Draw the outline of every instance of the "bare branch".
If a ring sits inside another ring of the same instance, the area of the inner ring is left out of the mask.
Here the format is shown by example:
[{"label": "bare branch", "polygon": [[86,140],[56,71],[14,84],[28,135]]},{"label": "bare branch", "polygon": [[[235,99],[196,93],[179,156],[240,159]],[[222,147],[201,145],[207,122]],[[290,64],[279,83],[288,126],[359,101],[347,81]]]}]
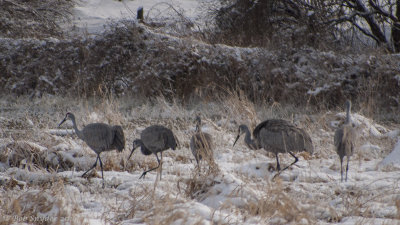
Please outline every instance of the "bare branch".
[{"label": "bare branch", "polygon": [[383,9],[376,4],[375,3],[374,1],[370,0],[369,1],[369,3],[371,6],[375,11],[377,13],[389,18],[394,22],[397,22],[399,19],[395,17],[395,16],[388,12]]},{"label": "bare branch", "polygon": [[361,26],[354,22],[351,23],[360,31],[365,35],[373,39],[378,43],[380,43],[379,39],[371,33],[369,32],[365,29],[361,27]]}]

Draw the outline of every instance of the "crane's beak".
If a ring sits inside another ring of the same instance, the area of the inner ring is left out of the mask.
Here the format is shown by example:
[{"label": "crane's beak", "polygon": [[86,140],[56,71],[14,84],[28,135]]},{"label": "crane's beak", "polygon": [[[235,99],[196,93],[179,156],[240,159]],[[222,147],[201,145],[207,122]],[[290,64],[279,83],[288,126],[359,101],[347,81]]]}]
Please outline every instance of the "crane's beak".
[{"label": "crane's beak", "polygon": [[128,161],[137,147],[135,146],[134,146],[128,158]]},{"label": "crane's beak", "polygon": [[60,123],[58,126],[59,127],[65,122],[67,118],[65,117]]},{"label": "crane's beak", "polygon": [[239,133],[236,138],[234,143],[233,146],[235,145],[240,136],[240,133]]}]

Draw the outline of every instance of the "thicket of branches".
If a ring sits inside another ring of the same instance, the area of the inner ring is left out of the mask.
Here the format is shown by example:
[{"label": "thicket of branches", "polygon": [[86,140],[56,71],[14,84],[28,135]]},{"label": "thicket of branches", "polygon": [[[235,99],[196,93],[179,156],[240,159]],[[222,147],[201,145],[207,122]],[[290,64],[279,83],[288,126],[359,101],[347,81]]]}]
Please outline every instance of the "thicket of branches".
[{"label": "thicket of branches", "polygon": [[209,99],[240,90],[252,101],[262,103],[280,102],[305,105],[310,103],[324,107],[337,106],[345,97],[361,102],[374,101],[385,108],[395,109],[400,107],[399,77],[398,60],[389,56],[375,56],[368,54],[343,54],[306,49],[294,51],[287,49],[273,51],[265,49],[249,48],[234,48],[174,39],[154,34],[139,25],[132,24],[117,27],[95,38],[64,40],[41,41],[31,40],[8,42],[0,42],[0,93],[35,96],[39,97],[44,94],[59,95],[86,96],[106,94],[142,96],[148,98],[162,95],[168,98],[183,101],[198,97]]},{"label": "thicket of branches", "polygon": [[71,10],[73,6],[73,0],[0,0],[0,37],[15,38],[38,38],[61,37],[63,36],[63,31],[59,24],[59,22],[68,20],[71,14]]},{"label": "thicket of branches", "polygon": [[[225,0],[223,6],[216,13],[216,22],[218,34],[214,38],[231,44],[269,46],[298,46],[309,45],[315,47],[338,47],[347,46],[353,35],[361,35],[374,41],[377,46],[382,46],[392,52],[400,52],[400,0],[394,0],[270,0],[261,0],[257,1],[247,0]],[[362,38],[355,41],[362,42]]]},{"label": "thicket of branches", "polygon": [[[162,95],[173,100],[186,100],[199,96],[203,99],[207,99],[238,91],[254,102],[267,103],[279,102],[305,105],[310,103],[318,106],[335,107],[346,97],[363,102],[376,102],[385,109],[395,111],[400,107],[399,76],[398,59],[390,55],[353,52],[347,53],[321,50],[314,47],[329,48],[339,46],[342,39],[338,37],[344,28],[325,18],[336,18],[323,1],[312,1],[313,5],[300,1],[279,0],[271,1],[251,1],[239,0],[233,5],[223,7],[216,16],[217,30],[214,41],[222,41],[237,45],[267,45],[271,48],[233,48],[222,45],[212,45],[187,38],[179,39],[170,35],[164,35],[158,29],[156,34],[150,23],[141,24],[129,22],[116,24],[109,30],[95,37],[67,39],[60,38],[40,39],[20,39],[17,31],[14,39],[0,38],[0,94],[7,94],[39,96],[44,94],[57,95],[88,96],[102,94],[129,95],[142,96],[147,98]],[[43,32],[44,36],[37,37],[53,37],[53,34]],[[8,0],[6,4],[15,5]]]}]

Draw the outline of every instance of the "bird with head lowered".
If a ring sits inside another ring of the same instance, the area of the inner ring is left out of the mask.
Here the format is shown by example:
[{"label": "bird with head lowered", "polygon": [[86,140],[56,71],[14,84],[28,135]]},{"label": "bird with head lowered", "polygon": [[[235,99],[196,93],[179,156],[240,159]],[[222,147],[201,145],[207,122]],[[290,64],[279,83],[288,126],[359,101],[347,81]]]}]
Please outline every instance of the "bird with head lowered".
[{"label": "bird with head lowered", "polygon": [[[239,126],[238,134],[235,141],[233,145],[235,145],[237,141],[242,134],[245,134],[245,143],[250,149],[255,150],[262,148],[267,151],[275,154],[277,164],[277,168],[278,172],[274,177],[280,174],[280,172],[285,170],[296,163],[298,159],[293,152],[305,151],[313,154],[314,149],[312,143],[311,137],[302,129],[297,127],[289,122],[285,120],[277,119],[271,119],[263,122],[257,125],[253,132],[254,139],[251,138],[251,134],[247,126],[243,124]],[[278,155],[278,153],[288,153],[296,160],[288,166],[281,170]]]},{"label": "bird with head lowered", "polygon": [[[153,125],[144,129],[141,133],[141,139],[137,139],[133,141],[133,147],[131,153],[128,158],[128,161],[137,147],[141,147],[141,151],[143,155],[148,155],[155,154],[158,164],[158,166],[145,171],[142,174],[139,178],[144,178],[147,173],[160,167],[162,160],[162,152],[170,148],[175,150],[177,146],[177,142],[173,133],[170,129],[160,125]],[[158,157],[159,152],[161,156],[161,162]],[[162,171],[160,171],[160,181],[161,177]]]}]

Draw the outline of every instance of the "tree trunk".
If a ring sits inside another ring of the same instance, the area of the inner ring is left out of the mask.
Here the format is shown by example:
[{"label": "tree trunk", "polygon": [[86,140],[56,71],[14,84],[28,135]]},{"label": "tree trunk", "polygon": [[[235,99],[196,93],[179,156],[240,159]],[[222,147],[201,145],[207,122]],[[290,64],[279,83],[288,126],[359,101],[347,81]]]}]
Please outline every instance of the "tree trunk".
[{"label": "tree trunk", "polygon": [[395,16],[397,19],[397,21],[395,21],[392,27],[392,29],[391,33],[393,42],[394,52],[398,53],[399,51],[400,53],[400,0],[397,0],[396,3],[396,11]]},{"label": "tree trunk", "polygon": [[377,45],[388,44],[389,44],[383,32],[374,18],[369,12],[369,11],[363,2],[359,0],[354,0],[356,1],[352,1],[355,5],[355,9],[365,15],[361,15],[361,17],[363,17],[369,26],[372,33],[375,37],[375,41],[379,44]]}]

